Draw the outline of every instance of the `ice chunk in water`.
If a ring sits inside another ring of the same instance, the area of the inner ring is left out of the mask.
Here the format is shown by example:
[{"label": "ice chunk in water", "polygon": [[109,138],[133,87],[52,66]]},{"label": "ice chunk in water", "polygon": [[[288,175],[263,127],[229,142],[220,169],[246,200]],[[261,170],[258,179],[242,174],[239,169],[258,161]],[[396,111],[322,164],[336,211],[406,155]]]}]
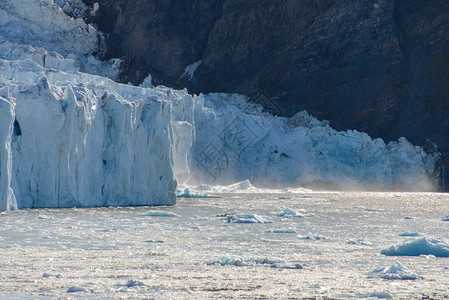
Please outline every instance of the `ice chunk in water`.
[{"label": "ice chunk in water", "polygon": [[227,219],[228,223],[273,223],[270,221],[265,219],[258,215],[254,214],[235,214],[237,215],[233,215],[227,216]]},{"label": "ice chunk in water", "polygon": [[383,268],[377,269],[371,272],[368,277],[370,278],[377,277],[384,279],[393,280],[415,280],[420,277],[419,276],[411,272],[400,263],[399,262],[395,262],[390,268]]},{"label": "ice chunk in water", "polygon": [[162,217],[179,217],[179,215],[171,212],[163,211],[150,211],[147,213],[142,215],[145,216]]},{"label": "ice chunk in water", "polygon": [[412,239],[407,241],[401,245],[392,245],[390,248],[382,250],[381,253],[388,256],[412,256],[429,255],[433,255],[437,257],[449,257],[449,245],[441,241],[436,239],[428,238],[422,237],[424,238]]}]

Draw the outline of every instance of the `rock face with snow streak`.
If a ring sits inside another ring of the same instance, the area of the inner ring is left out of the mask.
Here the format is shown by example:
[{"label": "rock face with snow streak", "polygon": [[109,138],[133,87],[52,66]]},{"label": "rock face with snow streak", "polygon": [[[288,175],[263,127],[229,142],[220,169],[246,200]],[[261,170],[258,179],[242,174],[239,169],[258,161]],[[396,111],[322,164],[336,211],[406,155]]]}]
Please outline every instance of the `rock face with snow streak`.
[{"label": "rock face with snow streak", "polygon": [[[19,61],[11,62],[0,60],[1,96],[3,97],[1,113],[7,116],[1,124],[2,163],[13,165],[0,175],[2,187],[1,194],[12,189],[16,196],[18,208],[39,207],[81,207],[119,205],[161,205],[174,204],[176,184],[172,170],[170,108],[169,103],[158,100],[158,95],[147,93],[144,89],[121,85],[100,77],[75,72],[71,74],[43,69],[31,61]],[[2,209],[12,208],[13,195],[3,201]]]}]

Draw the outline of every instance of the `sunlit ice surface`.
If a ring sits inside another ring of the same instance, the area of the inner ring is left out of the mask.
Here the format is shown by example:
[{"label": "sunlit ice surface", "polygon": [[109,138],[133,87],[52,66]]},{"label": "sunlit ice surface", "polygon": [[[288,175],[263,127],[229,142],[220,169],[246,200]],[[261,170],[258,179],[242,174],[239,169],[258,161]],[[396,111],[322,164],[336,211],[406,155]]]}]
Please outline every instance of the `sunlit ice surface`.
[{"label": "sunlit ice surface", "polygon": [[[406,256],[387,256],[380,253],[394,245],[401,245],[410,239],[433,238],[443,242],[448,236],[449,223],[441,220],[449,214],[449,195],[432,193],[377,193],[357,192],[321,193],[307,191],[303,193],[236,193],[214,194],[222,198],[179,198],[176,206],[168,207],[142,207],[71,209],[39,209],[2,212],[0,216],[0,299],[41,299],[62,298],[113,299],[218,299],[222,298],[271,299],[323,298],[340,299],[353,298],[440,299],[449,297],[449,258],[432,255]],[[258,216],[266,223],[235,223],[230,215]],[[382,276],[387,270],[406,267],[406,276],[396,278],[397,274]]]}]

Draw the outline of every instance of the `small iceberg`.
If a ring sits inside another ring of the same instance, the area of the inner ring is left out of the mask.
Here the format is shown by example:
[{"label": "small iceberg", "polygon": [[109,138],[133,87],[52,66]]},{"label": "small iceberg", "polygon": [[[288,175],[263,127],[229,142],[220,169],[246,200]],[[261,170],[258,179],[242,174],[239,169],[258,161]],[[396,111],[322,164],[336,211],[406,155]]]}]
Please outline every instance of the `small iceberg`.
[{"label": "small iceberg", "polygon": [[328,240],[328,238],[323,236],[318,235],[314,235],[310,233],[308,233],[310,234],[305,236],[301,235],[298,235],[299,240],[300,239],[307,240]]},{"label": "small iceberg", "polygon": [[362,293],[358,293],[355,295],[359,298],[374,298],[385,299],[389,299],[393,298],[391,294],[389,292],[385,291],[374,291],[376,292]]},{"label": "small iceberg", "polygon": [[73,287],[68,288],[67,292],[69,293],[80,292],[86,292],[87,290],[85,288],[76,286],[71,286]]},{"label": "small iceberg", "polygon": [[180,198],[221,198],[221,197],[213,195],[210,195],[206,193],[193,192],[191,188],[185,188],[183,192],[181,193],[177,193],[177,197]]},{"label": "small iceberg", "polygon": [[372,243],[364,239],[351,239],[349,240],[348,240],[347,244],[354,245],[358,245],[369,246],[373,245]]},{"label": "small iceberg", "polygon": [[288,228],[272,229],[267,231],[267,233],[271,233],[284,234],[293,234],[297,233],[296,230],[290,227]]},{"label": "small iceberg", "polygon": [[449,215],[445,216],[443,219],[442,217],[442,221],[449,221]]},{"label": "small iceberg", "polygon": [[287,263],[283,260],[271,259],[272,258],[264,257],[255,257],[247,260],[253,264],[274,265],[273,264]]},{"label": "small iceberg", "polygon": [[171,212],[161,211],[150,211],[147,213],[142,215],[144,216],[161,217],[179,217],[179,215]]},{"label": "small iceberg", "polygon": [[134,279],[129,279],[131,280],[128,280],[126,284],[123,286],[129,287],[127,288],[132,287],[141,286],[145,286],[147,285],[142,282]]},{"label": "small iceberg", "polygon": [[47,278],[52,277],[59,278],[63,276],[61,274],[45,273],[44,273],[42,277]]},{"label": "small iceberg", "polygon": [[229,257],[225,256],[225,257],[216,258],[210,261],[206,262],[207,265],[234,266],[243,266],[266,265],[272,267],[270,268],[289,269],[303,269],[304,265],[297,263],[290,263],[283,260],[272,259],[265,257],[258,257],[247,259],[245,259],[239,256],[233,256]]},{"label": "small iceberg", "polygon": [[231,192],[236,192],[248,190],[256,190],[256,189],[251,183],[248,179],[228,186],[228,187]]},{"label": "small iceberg", "polygon": [[255,214],[236,214],[234,215],[228,215],[227,218],[228,223],[272,223],[271,221],[267,220],[260,216]]},{"label": "small iceberg", "polygon": [[436,257],[449,257],[449,245],[441,241],[436,239],[428,238],[422,237],[424,238],[412,239],[407,241],[401,245],[394,245],[388,248],[381,251],[381,254],[389,256],[412,256],[429,255],[433,255]]},{"label": "small iceberg", "polygon": [[399,262],[395,262],[390,268],[382,268],[374,270],[370,273],[368,277],[371,278],[380,278],[390,280],[415,280],[421,277],[411,272],[400,263]]},{"label": "small iceberg", "polygon": [[302,269],[305,267],[301,264],[297,263],[275,263],[270,265],[271,268],[288,269]]},{"label": "small iceberg", "polygon": [[228,265],[237,266],[243,266],[247,265],[244,261],[244,259],[240,257],[236,256],[232,256],[234,257],[222,257],[214,259],[205,263],[208,265],[217,265],[224,266]]},{"label": "small iceberg", "polygon": [[408,237],[415,237],[422,236],[422,234],[415,232],[406,232],[399,234],[399,236]]},{"label": "small iceberg", "polygon": [[286,208],[281,212],[280,213],[274,212],[270,212],[267,214],[271,216],[284,217],[295,217],[302,218],[306,216],[304,213],[307,211],[303,210],[297,211],[290,208]]}]

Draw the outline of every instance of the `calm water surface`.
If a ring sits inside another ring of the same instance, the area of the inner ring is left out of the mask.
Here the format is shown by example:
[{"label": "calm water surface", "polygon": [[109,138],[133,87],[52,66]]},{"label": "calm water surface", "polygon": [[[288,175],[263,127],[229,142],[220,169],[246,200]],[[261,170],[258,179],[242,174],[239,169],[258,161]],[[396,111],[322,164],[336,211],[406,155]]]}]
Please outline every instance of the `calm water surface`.
[{"label": "calm water surface", "polygon": [[[398,235],[405,232],[416,232],[428,237],[448,239],[449,223],[440,220],[449,213],[449,194],[392,193],[309,193],[305,194],[221,194],[221,199],[179,199],[175,207],[142,207],[75,209],[44,209],[4,212],[0,214],[0,299],[58,298],[117,299],[209,299],[232,298],[254,299],[325,298],[341,299],[373,296],[412,299],[430,298],[441,299],[449,297],[449,258],[438,258],[431,256],[409,257],[388,257],[380,254],[381,250],[409,239]],[[368,273],[378,268],[391,266],[396,260],[423,279],[415,280],[387,280],[368,277]],[[228,223],[226,216],[235,213],[258,214],[272,223],[254,224]],[[145,216],[147,212],[156,210],[177,214],[172,217]],[[286,207],[301,213],[303,217],[278,216]],[[303,269],[275,268],[265,262],[280,262],[279,266],[292,266],[303,265]],[[242,266],[210,264],[231,259],[242,262]],[[73,286],[85,290],[71,293],[66,291]]]}]

